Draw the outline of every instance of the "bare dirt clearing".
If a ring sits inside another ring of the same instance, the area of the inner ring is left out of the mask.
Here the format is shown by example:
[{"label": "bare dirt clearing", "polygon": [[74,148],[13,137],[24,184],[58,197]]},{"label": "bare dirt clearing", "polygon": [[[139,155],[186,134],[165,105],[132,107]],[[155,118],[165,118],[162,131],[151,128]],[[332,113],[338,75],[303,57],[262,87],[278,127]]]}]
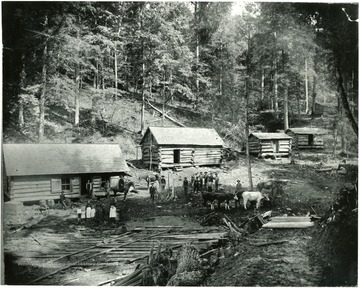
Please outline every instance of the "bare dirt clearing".
[{"label": "bare dirt clearing", "polygon": [[[137,182],[139,194],[130,194],[126,202],[118,201],[117,205],[121,212],[120,223],[115,226],[110,223],[97,224],[92,222],[78,223],[76,217],[76,209],[60,210],[49,210],[48,214],[42,215],[38,210],[38,206],[25,206],[24,214],[19,218],[5,217],[6,284],[25,284],[39,277],[55,271],[74,260],[49,263],[56,256],[61,257],[71,250],[75,251],[99,244],[103,244],[127,231],[137,228],[146,229],[155,233],[161,227],[178,227],[186,230],[214,232],[227,231],[225,227],[203,227],[200,223],[210,212],[209,207],[203,207],[201,194],[193,195],[188,201],[184,197],[181,186],[185,176],[189,178],[195,171],[219,171],[220,183],[228,190],[234,189],[237,178],[247,184],[247,169],[243,161],[236,163],[228,163],[229,169],[224,171],[217,168],[190,168],[174,173],[174,183],[178,200],[151,204],[145,181],[137,179],[143,173],[149,173],[144,170],[133,169],[133,179]],[[205,280],[204,285],[211,286],[322,286],[322,267],[309,260],[309,251],[308,246],[315,230],[320,227],[302,230],[281,230],[261,229],[224,248],[226,258],[220,261],[213,274]],[[261,207],[262,212],[273,210],[272,216],[283,215],[291,215],[303,216],[308,213],[322,215],[333,201],[339,189],[346,181],[345,177],[337,174],[315,172],[317,167],[309,163],[290,165],[288,160],[260,160],[254,159],[253,166],[254,184],[269,179],[278,179],[285,180],[282,193],[271,208]],[[107,254],[87,259],[86,264],[82,263],[60,272],[40,283],[46,285],[94,285],[107,280],[128,275],[134,270],[138,262],[128,263],[112,258],[110,262]],[[235,224],[240,225],[245,220],[254,215],[254,211],[250,209],[246,211],[242,208],[233,209],[226,211],[221,206],[218,211],[227,215]],[[31,227],[15,232],[17,228],[35,219],[42,220]],[[282,244],[255,246],[260,241],[276,241],[285,240]],[[77,255],[77,260],[86,256],[85,252]],[[168,170],[162,173],[167,176]]]}]

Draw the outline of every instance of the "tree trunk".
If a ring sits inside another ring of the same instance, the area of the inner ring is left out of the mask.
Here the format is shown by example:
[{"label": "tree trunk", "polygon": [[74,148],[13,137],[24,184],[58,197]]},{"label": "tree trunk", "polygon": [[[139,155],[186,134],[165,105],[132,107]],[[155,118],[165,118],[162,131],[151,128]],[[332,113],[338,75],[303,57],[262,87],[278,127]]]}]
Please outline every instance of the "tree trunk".
[{"label": "tree trunk", "polygon": [[22,100],[20,100],[19,105],[19,115],[18,119],[19,123],[19,127],[22,128],[24,127],[24,105]]},{"label": "tree trunk", "polygon": [[284,98],[284,130],[287,131],[285,130],[289,129],[288,111],[288,94],[289,90],[288,83],[285,83]]},{"label": "tree trunk", "polygon": [[358,137],[358,124],[357,124],[353,115],[351,112],[348,101],[347,94],[344,88],[343,83],[343,79],[341,75],[340,63],[339,65],[339,62],[337,66],[338,78],[338,84],[340,92],[342,106],[344,109],[345,114],[350,122],[351,126],[357,137]]},{"label": "tree trunk", "polygon": [[46,41],[45,46],[43,52],[43,57],[42,78],[41,76],[42,82],[42,87],[39,102],[39,120],[38,141],[41,143],[44,137],[44,132],[45,112],[45,101],[46,95],[47,69],[46,60],[48,52],[48,44]]},{"label": "tree trunk", "polygon": [[304,75],[305,79],[305,114],[308,114],[309,112],[309,101],[308,84],[308,70],[307,59],[305,59],[305,77]]},{"label": "tree trunk", "polygon": [[198,75],[199,71],[199,49],[199,32],[198,30],[199,26],[198,3],[196,0],[194,4],[195,6],[195,13],[196,37],[196,52],[195,50],[196,66],[195,72],[196,92],[195,109],[196,111],[198,107],[197,106],[199,99],[199,79]]},{"label": "tree trunk", "polygon": [[317,77],[315,74],[313,77],[313,85],[312,100],[311,115],[314,116],[315,116],[316,113],[315,109],[316,105],[315,102],[316,104],[317,88]]},{"label": "tree trunk", "polygon": [[246,146],[246,156],[248,171],[249,186],[251,191],[253,190],[252,171],[251,167],[251,163],[249,147],[249,125],[248,120],[249,98],[249,94],[250,93],[246,92],[246,104],[245,123],[245,128]]},{"label": "tree trunk", "polygon": [[114,90],[115,88],[114,95],[114,101],[117,97],[117,90],[118,76],[118,72],[117,59],[117,55],[116,42],[115,40],[114,55]]},{"label": "tree trunk", "polygon": [[143,81],[142,86],[142,96],[141,113],[141,127],[140,132],[141,130],[141,135],[144,135],[145,129],[144,125],[145,115],[145,63],[143,63],[142,66],[142,77]]},{"label": "tree trunk", "polygon": [[250,96],[249,87],[249,80],[251,76],[250,73],[250,43],[250,39],[251,35],[249,29],[247,47],[248,51],[246,72],[245,87],[246,106],[245,109],[245,122],[246,152],[246,157],[248,170],[248,174],[250,190],[252,191],[253,189],[252,173],[251,164],[249,145],[249,116],[248,118],[249,110],[249,94]]},{"label": "tree trunk", "polygon": [[[80,79],[80,48],[79,44],[80,40],[80,32],[81,31],[77,30],[77,55],[77,61],[75,69],[75,83],[76,87],[75,96],[75,114],[74,125],[77,126],[79,125],[80,104]],[[79,22],[80,24],[80,19]]]},{"label": "tree trunk", "polygon": [[165,90],[166,92],[166,72],[164,69],[164,78],[163,93],[163,97],[162,114],[162,127],[164,127],[165,117],[165,109],[166,95]]},{"label": "tree trunk", "polygon": [[278,108],[278,83],[277,66],[277,59],[275,59],[275,63],[274,64],[275,68],[274,73],[274,110],[277,116]]},{"label": "tree trunk", "polygon": [[[23,99],[20,98],[19,103],[19,115],[18,119],[19,123],[18,123],[20,128],[23,128],[24,124],[24,106]],[[20,93],[25,87],[25,80],[26,76],[25,69],[25,65],[23,64],[20,80]],[[25,55],[23,53],[22,57],[22,61],[24,64],[25,59]]]},{"label": "tree trunk", "polygon": [[264,68],[262,68],[261,73],[261,98],[262,102],[264,98],[264,89],[265,77],[265,73]]}]

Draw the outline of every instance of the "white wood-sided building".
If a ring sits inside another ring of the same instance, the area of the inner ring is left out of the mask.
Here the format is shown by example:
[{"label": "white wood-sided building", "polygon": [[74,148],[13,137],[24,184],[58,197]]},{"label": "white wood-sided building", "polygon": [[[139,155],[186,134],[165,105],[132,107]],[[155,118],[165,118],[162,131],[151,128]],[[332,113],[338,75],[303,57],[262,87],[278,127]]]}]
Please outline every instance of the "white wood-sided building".
[{"label": "white wood-sided building", "polygon": [[323,136],[328,133],[327,132],[326,130],[318,128],[308,128],[305,127],[301,128],[290,128],[285,131],[285,133],[293,138],[292,147],[294,149],[324,149],[324,143]]},{"label": "white wood-sided building", "polygon": [[289,156],[291,149],[292,137],[284,133],[251,133],[249,136],[249,150],[250,154],[256,155],[260,157],[275,156]]},{"label": "white wood-sided building", "polygon": [[2,179],[7,182],[7,190],[3,191],[10,200],[24,201],[22,202],[43,200],[58,199],[62,190],[67,198],[78,198],[82,195],[86,195],[86,184],[89,179],[93,184],[93,191],[97,196],[106,195],[101,186],[113,176],[126,175],[129,170],[120,148],[118,144],[3,144],[3,150],[4,164],[6,179]]},{"label": "white wood-sided building", "polygon": [[148,127],[140,143],[142,150],[142,160],[144,164],[154,167],[163,168],[180,167],[221,165],[222,159],[222,150],[224,146],[224,142],[215,129],[180,127]]}]

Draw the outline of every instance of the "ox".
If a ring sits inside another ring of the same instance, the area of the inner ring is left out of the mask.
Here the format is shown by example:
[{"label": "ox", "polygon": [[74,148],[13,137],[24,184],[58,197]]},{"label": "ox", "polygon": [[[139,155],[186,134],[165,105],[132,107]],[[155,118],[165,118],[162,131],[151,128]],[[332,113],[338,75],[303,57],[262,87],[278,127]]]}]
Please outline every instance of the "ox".
[{"label": "ox", "polygon": [[260,201],[263,199],[270,201],[270,200],[267,194],[265,193],[260,192],[256,192],[246,191],[247,192],[243,192],[242,195],[243,200],[244,208],[247,209],[247,203],[248,201],[253,202],[251,201],[256,201],[256,209],[259,209],[260,205]]},{"label": "ox", "polygon": [[217,201],[218,201],[218,207],[220,207],[220,204],[224,202],[225,204],[225,208],[226,210],[230,210],[229,201],[233,199],[236,201],[238,199],[236,195],[237,194],[231,193],[221,192],[215,193],[211,193],[205,192],[202,194],[204,206],[206,206],[207,202],[210,201],[211,203],[211,210],[214,210],[214,202]]}]

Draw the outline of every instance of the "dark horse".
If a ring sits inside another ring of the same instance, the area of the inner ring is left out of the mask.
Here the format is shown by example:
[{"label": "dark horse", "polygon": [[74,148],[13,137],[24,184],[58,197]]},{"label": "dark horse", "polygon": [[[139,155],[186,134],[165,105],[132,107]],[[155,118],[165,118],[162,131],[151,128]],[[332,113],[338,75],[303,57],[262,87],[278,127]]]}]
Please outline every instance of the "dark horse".
[{"label": "dark horse", "polygon": [[123,199],[125,202],[127,194],[130,192],[134,193],[138,193],[139,192],[135,190],[135,186],[134,182],[130,181],[130,182],[125,183],[124,187],[121,189],[120,190],[119,185],[111,187],[110,189],[114,194],[115,197],[118,192],[123,193],[124,193],[124,197]]}]

